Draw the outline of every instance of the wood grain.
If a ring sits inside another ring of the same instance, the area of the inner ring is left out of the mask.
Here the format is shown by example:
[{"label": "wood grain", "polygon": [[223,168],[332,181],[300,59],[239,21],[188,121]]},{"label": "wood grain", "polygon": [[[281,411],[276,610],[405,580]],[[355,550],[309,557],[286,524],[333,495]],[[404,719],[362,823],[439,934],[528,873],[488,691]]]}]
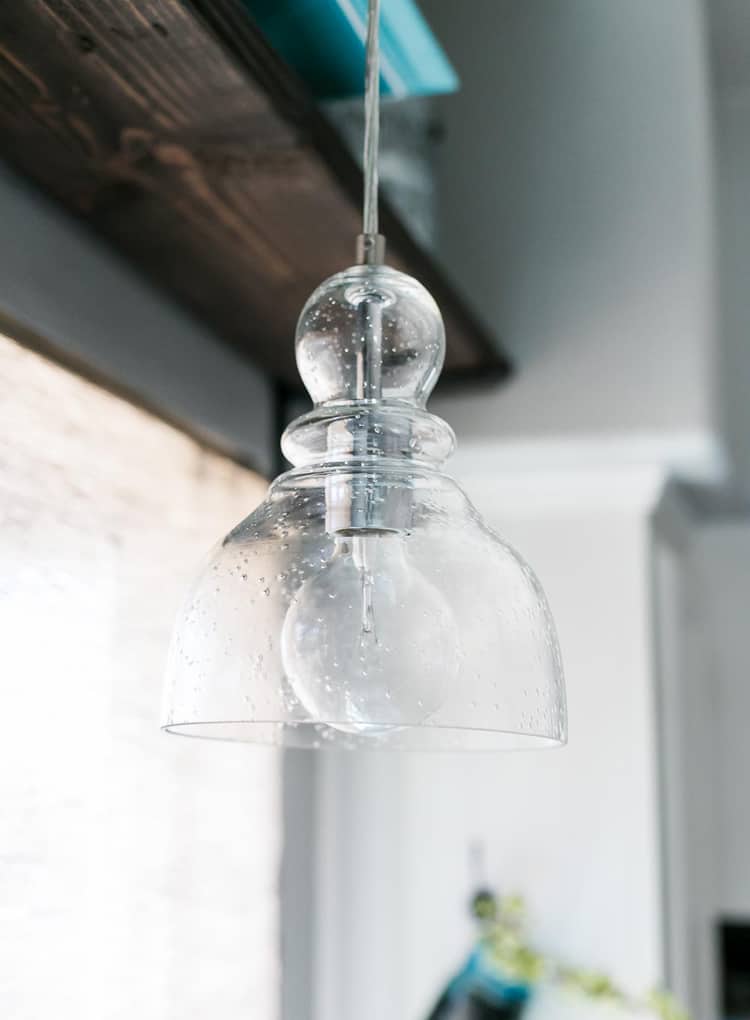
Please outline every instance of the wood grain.
[{"label": "wood grain", "polygon": [[[17,0],[0,8],[0,155],[115,245],[157,285],[167,290],[282,383],[296,385],[292,339],[295,319],[304,300],[323,278],[350,263],[359,221],[361,174],[333,128],[317,110],[301,83],[275,54],[237,0]],[[497,378],[507,373],[509,363],[386,204],[381,215],[393,263],[420,278],[441,304],[448,334],[447,374],[454,377]]]}]

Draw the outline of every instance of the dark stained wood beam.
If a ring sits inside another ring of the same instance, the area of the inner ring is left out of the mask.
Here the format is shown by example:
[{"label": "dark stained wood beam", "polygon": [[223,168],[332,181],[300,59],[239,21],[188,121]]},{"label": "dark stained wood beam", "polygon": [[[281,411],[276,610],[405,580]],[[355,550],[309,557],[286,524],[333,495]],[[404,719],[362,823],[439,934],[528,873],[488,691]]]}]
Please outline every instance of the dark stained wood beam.
[{"label": "dark stained wood beam", "polygon": [[[297,314],[308,295],[326,276],[352,263],[354,238],[359,230],[361,173],[332,126],[318,110],[301,83],[268,44],[238,0],[17,0],[0,5],[0,155],[119,249],[147,275],[283,384],[297,385],[292,338]],[[442,307],[448,336],[446,377],[483,380],[505,376],[509,363],[426,253],[418,246],[386,203],[380,218],[389,242],[389,262],[420,278]]]}]

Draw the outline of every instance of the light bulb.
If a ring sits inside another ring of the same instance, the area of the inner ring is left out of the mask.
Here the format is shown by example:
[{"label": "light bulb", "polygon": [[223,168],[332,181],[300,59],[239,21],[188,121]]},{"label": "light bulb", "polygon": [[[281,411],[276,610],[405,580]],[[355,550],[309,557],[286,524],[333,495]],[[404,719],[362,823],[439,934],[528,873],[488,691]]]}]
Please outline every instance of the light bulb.
[{"label": "light bulb", "polygon": [[458,671],[459,637],[455,620],[444,598],[409,560],[405,536],[395,531],[363,531],[335,537],[333,554],[320,571],[305,581],[293,597],[282,628],[281,645],[283,664],[290,686],[309,717],[345,733],[378,733],[405,725],[420,725],[440,708]]}]

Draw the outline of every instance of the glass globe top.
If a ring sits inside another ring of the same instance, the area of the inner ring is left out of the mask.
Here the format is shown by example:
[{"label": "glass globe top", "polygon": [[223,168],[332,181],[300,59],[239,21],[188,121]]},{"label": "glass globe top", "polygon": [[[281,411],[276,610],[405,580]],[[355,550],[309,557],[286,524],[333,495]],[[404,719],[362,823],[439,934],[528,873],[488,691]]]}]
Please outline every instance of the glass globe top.
[{"label": "glass globe top", "polygon": [[222,541],[199,574],[177,623],[169,656],[164,728],[189,735],[307,747],[402,749],[492,749],[560,744],[566,740],[565,695],[558,642],[545,596],[528,565],[484,524],[458,485],[440,470],[456,443],[450,426],[424,409],[442,366],[445,348],[443,324],[434,300],[416,280],[383,265],[356,266],[330,278],[313,294],[300,315],[296,341],[297,363],[315,406],[286,429],[281,448],[294,467],[273,482],[265,502]]}]

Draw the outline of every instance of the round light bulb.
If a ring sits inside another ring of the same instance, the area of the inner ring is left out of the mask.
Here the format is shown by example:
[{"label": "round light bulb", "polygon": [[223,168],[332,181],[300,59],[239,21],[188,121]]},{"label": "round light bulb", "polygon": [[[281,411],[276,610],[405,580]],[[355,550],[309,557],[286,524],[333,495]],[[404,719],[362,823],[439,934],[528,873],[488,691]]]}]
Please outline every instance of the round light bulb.
[{"label": "round light bulb", "polygon": [[423,723],[443,705],[448,688],[458,675],[459,637],[454,617],[444,598],[409,561],[404,535],[394,532],[367,532],[336,537],[333,555],[321,570],[302,584],[291,601],[283,626],[280,642],[286,677],[309,718],[346,733],[375,733]]}]

